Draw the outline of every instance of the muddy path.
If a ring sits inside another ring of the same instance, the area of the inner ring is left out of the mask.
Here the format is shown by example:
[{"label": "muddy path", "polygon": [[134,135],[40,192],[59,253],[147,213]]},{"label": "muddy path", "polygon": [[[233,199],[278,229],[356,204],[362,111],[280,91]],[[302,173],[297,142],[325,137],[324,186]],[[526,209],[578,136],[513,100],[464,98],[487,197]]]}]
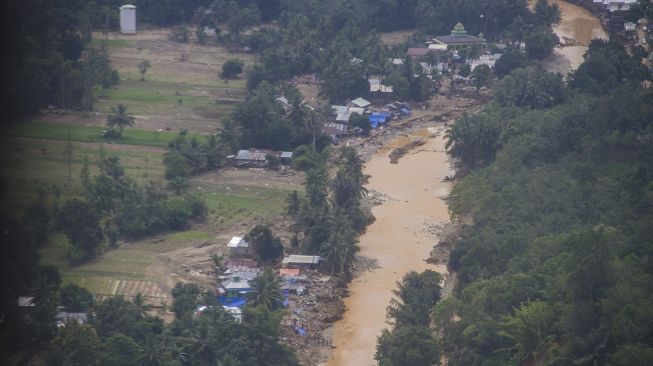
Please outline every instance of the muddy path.
[{"label": "muddy path", "polygon": [[[444,178],[452,174],[452,167],[444,149],[444,124],[435,127],[418,130],[396,138],[375,153],[366,164],[365,173],[371,176],[367,189],[384,195],[384,202],[372,209],[376,220],[360,238],[361,256],[376,259],[379,267],[355,278],[349,286],[350,296],[344,299],[346,310],[344,318],[334,324],[332,342],[333,348],[332,359],[324,365],[373,365],[377,337],[386,325],[386,309],[396,285],[407,272],[433,269],[446,275],[446,267],[442,265],[432,265],[425,262],[437,239],[430,227],[434,224],[442,224],[450,222],[445,199],[451,187],[451,183],[442,182]],[[404,146],[407,140],[423,140],[424,144],[405,154],[396,165],[391,162],[389,155],[394,149]]]}]

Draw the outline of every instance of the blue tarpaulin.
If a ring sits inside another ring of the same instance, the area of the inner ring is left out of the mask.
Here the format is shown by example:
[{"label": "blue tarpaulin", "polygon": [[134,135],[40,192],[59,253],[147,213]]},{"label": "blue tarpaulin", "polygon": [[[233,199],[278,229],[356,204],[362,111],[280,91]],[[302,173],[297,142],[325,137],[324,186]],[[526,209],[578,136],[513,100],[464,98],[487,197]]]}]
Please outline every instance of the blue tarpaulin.
[{"label": "blue tarpaulin", "polygon": [[222,305],[230,307],[237,307],[239,308],[246,304],[246,298],[238,297],[229,297],[221,296],[217,298],[219,299],[218,300]]},{"label": "blue tarpaulin", "polygon": [[410,109],[406,108],[401,108],[400,110],[401,114],[405,116],[409,116],[411,113]]},{"label": "blue tarpaulin", "polygon": [[383,124],[387,122],[387,121],[391,116],[392,115],[388,112],[374,112],[370,115],[369,120],[370,124],[372,128],[376,128],[379,124]]}]

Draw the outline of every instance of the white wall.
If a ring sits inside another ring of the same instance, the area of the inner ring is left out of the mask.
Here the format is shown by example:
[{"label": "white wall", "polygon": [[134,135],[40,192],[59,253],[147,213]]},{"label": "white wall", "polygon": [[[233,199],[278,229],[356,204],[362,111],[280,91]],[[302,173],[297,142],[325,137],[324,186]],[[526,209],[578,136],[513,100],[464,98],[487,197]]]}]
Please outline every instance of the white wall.
[{"label": "white wall", "polygon": [[136,7],[129,5],[124,6],[120,7],[120,28],[122,33],[136,33]]}]

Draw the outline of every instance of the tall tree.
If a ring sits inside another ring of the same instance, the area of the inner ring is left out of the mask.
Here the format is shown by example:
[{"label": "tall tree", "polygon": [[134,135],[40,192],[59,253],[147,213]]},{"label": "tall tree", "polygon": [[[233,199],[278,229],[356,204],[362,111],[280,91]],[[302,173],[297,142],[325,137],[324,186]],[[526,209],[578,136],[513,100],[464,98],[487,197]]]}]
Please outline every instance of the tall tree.
[{"label": "tall tree", "polygon": [[128,114],[126,106],[122,104],[118,104],[116,108],[108,115],[106,120],[107,126],[111,128],[118,127],[119,129],[118,136],[122,138],[122,132],[125,127],[130,127],[134,125],[134,117]]},{"label": "tall tree", "polygon": [[284,298],[281,289],[281,280],[271,268],[267,268],[250,282],[253,292],[249,293],[248,296],[249,301],[255,306],[262,306],[269,310],[276,310],[283,307]]}]

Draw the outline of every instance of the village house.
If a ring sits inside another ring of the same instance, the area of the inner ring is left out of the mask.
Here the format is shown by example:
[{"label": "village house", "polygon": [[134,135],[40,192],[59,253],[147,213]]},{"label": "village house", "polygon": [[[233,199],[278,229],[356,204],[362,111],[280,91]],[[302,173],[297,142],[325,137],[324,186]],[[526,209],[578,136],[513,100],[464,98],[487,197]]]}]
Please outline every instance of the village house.
[{"label": "village house", "polygon": [[389,85],[385,85],[382,83],[383,79],[381,76],[369,76],[368,80],[370,87],[369,91],[372,94],[378,93],[380,95],[393,93],[393,87]]},{"label": "village house", "polygon": [[286,97],[282,95],[282,96],[276,98],[275,100],[281,105],[284,110],[285,113],[288,114],[293,110],[293,106]]},{"label": "village house", "polygon": [[270,165],[270,158],[276,158],[282,164],[289,164],[292,159],[293,153],[291,152],[273,151],[269,149],[261,149],[251,148],[248,150],[239,150],[236,155],[231,155],[227,157],[233,166],[238,167],[252,166],[257,167],[264,167]]},{"label": "village house", "polygon": [[79,324],[85,324],[87,321],[87,314],[85,313],[58,312],[55,316],[56,322],[59,327],[63,326],[67,323],[73,321]]},{"label": "village house", "polygon": [[[423,58],[431,49],[423,47],[420,48],[414,47],[410,48],[409,47],[405,55],[409,56],[414,59]],[[404,64],[402,60],[400,64]],[[399,60],[401,59],[397,59],[395,60]]]},{"label": "village house", "polygon": [[229,298],[239,298],[252,291],[251,285],[249,283],[250,279],[245,278],[238,275],[234,275],[220,283],[221,288],[218,288],[218,292],[224,297]]},{"label": "village house", "polygon": [[341,137],[348,133],[348,129],[347,125],[340,123],[325,123],[323,130],[322,130],[324,134],[328,135],[331,139],[333,143],[337,143]]},{"label": "village house", "polygon": [[[243,318],[243,314],[241,309],[237,307],[233,306],[222,306],[224,310],[232,316],[237,323],[242,323]],[[207,310],[211,309],[211,306],[202,305],[197,308],[193,314],[193,317],[197,318],[198,317],[202,316],[203,312]]]},{"label": "village house", "polygon": [[610,12],[621,11],[626,11],[630,10],[631,6],[637,3],[639,0],[593,0],[593,3],[600,3],[604,5]]},{"label": "village house", "polygon": [[234,258],[251,256],[254,253],[248,242],[241,237],[232,237],[227,246],[229,251],[230,256]]},{"label": "village house", "polygon": [[493,69],[496,62],[502,55],[503,54],[485,54],[481,55],[478,59],[469,60],[468,62],[471,70],[474,70],[477,66],[482,65],[486,65],[492,69]]},{"label": "village house", "polygon": [[321,256],[299,255],[289,255],[283,259],[282,264],[283,268],[306,269],[317,269],[321,260]]},{"label": "village house", "polygon": [[347,105],[351,108],[360,108],[365,109],[371,105],[372,104],[368,101],[364,99],[359,97],[359,98],[353,100]]}]

